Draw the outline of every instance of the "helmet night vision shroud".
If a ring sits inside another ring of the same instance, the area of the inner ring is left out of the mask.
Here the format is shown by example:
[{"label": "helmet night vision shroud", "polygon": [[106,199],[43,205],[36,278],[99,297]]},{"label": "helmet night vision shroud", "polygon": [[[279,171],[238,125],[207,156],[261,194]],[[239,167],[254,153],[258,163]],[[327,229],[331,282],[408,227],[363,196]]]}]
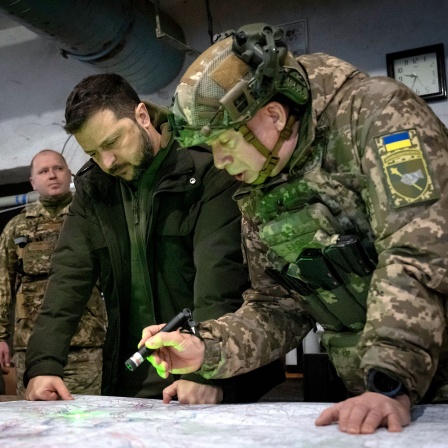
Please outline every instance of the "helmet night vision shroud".
[{"label": "helmet night vision shroud", "polygon": [[[261,24],[254,24],[241,27],[238,31],[228,31],[218,38],[217,42],[197,58],[182,77],[175,93],[170,122],[180,144],[185,147],[207,143],[227,129],[235,129],[267,159],[259,178],[255,183],[263,182],[278,162],[277,154],[284,141],[290,137],[293,125],[300,109],[309,100],[309,91],[303,70],[288,51],[282,28]],[[290,116],[286,126],[273,150],[269,150],[255,137],[246,124],[264,105],[275,98],[289,106]]]}]

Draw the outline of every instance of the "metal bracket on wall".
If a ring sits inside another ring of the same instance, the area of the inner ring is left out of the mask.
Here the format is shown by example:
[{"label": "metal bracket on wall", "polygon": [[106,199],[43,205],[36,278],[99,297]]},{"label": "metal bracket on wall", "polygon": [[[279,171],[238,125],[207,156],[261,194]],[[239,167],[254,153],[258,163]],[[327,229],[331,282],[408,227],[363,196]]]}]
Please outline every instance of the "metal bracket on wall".
[{"label": "metal bracket on wall", "polygon": [[197,56],[201,54],[201,52],[187,45],[170,35],[165,33],[161,28],[160,17],[159,13],[160,5],[160,0],[154,0],[155,9],[156,27],[156,37],[162,40],[168,44],[172,46],[181,51],[184,51],[187,55]]}]

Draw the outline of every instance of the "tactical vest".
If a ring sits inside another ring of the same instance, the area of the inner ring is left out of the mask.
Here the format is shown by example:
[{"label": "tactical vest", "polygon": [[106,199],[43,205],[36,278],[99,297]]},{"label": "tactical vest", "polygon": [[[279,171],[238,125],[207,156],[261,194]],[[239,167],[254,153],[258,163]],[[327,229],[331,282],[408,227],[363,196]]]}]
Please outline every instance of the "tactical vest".
[{"label": "tactical vest", "polygon": [[316,157],[298,176],[292,179],[285,176],[279,185],[270,187],[267,191],[253,189],[249,198],[240,201],[242,212],[258,225],[260,238],[268,247],[267,257],[270,265],[266,272],[294,295],[298,294],[303,298],[306,309],[325,330],[322,342],[338,372],[349,390],[354,393],[362,393],[364,385],[355,348],[366,320],[366,302],[372,274],[377,261],[370,224],[366,218],[365,206],[359,196],[347,186],[363,179],[354,179],[352,175],[330,174],[320,168],[320,158]]},{"label": "tactical vest", "polygon": [[42,303],[49,272],[51,256],[53,252],[64,220],[64,215],[53,218],[44,217],[26,218],[26,229],[14,239],[19,265],[18,279],[16,285],[16,307],[15,312],[16,328],[14,336],[14,346],[19,349],[27,347],[30,335]]}]

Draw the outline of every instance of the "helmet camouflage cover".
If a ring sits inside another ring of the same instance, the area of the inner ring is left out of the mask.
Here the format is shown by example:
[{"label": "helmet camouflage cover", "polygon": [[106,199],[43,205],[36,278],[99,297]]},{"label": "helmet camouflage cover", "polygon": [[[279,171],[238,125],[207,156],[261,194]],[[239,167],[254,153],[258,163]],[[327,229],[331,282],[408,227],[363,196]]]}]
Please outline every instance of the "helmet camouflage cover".
[{"label": "helmet camouflage cover", "polygon": [[226,129],[237,128],[252,118],[256,112],[278,94],[282,95],[295,105],[301,106],[308,101],[309,93],[303,71],[283,42],[283,30],[260,23],[246,26],[218,41],[197,58],[182,77],[174,96],[170,120],[181,146],[187,147],[205,143],[208,139],[212,139]]}]

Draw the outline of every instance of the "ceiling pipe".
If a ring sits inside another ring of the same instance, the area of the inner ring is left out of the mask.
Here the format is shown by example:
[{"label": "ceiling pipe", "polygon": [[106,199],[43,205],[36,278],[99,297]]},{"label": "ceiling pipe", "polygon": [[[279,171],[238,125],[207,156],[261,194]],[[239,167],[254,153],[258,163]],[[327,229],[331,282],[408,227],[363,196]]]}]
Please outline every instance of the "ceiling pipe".
[{"label": "ceiling pipe", "polygon": [[14,206],[26,205],[26,204],[34,202],[39,198],[39,194],[35,191],[30,191],[32,192],[17,195],[13,195],[0,198],[0,208]]},{"label": "ceiling pipe", "polygon": [[[35,202],[39,199],[40,195],[37,191],[30,191],[30,192],[22,194],[0,197],[0,208],[14,206],[18,206],[25,205],[29,203]],[[70,191],[75,192],[75,188],[74,183],[70,183]]]},{"label": "ceiling pipe", "polygon": [[[44,38],[52,40],[58,47],[62,56],[74,59],[93,66],[100,72],[113,72],[122,75],[141,94],[150,94],[168,85],[181,70],[188,47],[180,48],[185,39],[181,28],[172,19],[156,10],[150,0],[69,0],[59,1],[37,0],[0,0],[0,9],[17,22]],[[180,45],[173,46],[164,39],[158,39],[156,30],[164,29],[164,35],[168,35]]]}]

